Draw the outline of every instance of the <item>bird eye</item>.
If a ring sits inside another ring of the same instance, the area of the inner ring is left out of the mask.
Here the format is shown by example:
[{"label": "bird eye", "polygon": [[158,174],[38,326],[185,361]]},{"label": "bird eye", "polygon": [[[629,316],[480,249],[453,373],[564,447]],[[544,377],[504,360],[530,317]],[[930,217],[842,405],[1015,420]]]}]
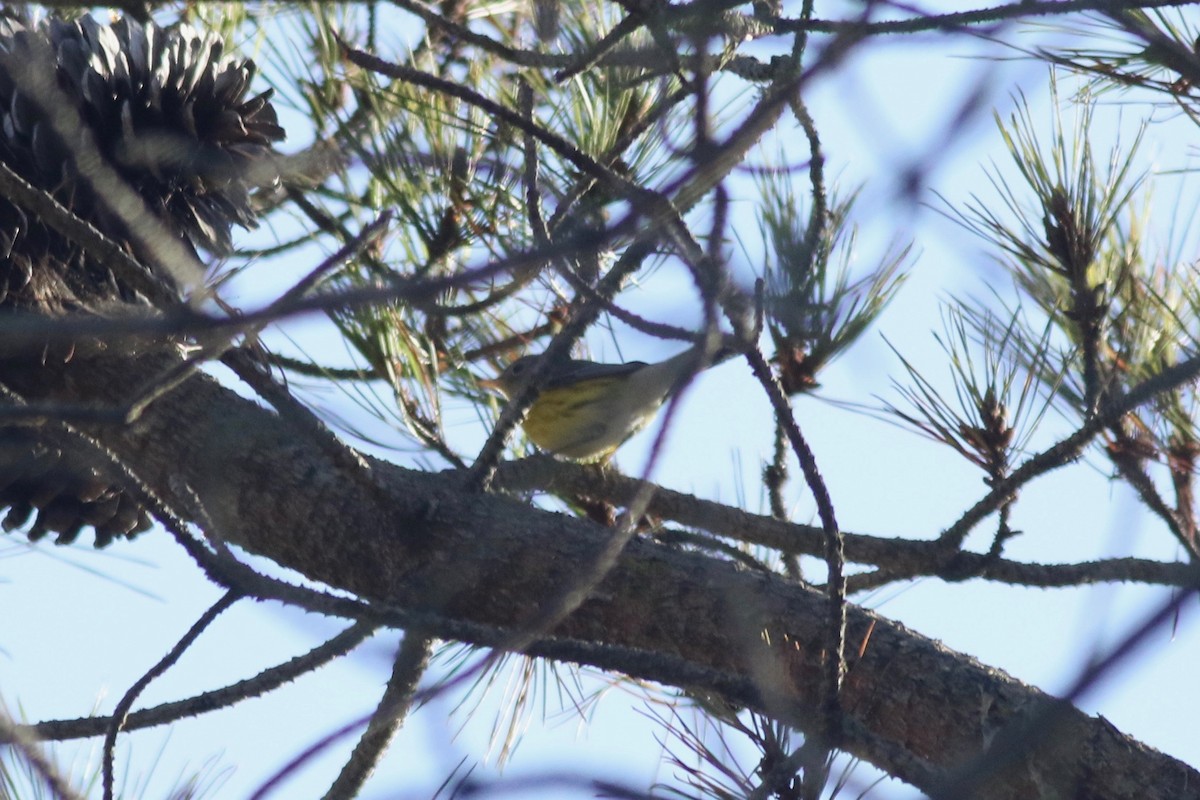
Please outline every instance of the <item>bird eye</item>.
[{"label": "bird eye", "polygon": [[519,377],[526,369],[529,363],[524,359],[519,359],[511,364],[509,368],[509,373],[514,377]]}]

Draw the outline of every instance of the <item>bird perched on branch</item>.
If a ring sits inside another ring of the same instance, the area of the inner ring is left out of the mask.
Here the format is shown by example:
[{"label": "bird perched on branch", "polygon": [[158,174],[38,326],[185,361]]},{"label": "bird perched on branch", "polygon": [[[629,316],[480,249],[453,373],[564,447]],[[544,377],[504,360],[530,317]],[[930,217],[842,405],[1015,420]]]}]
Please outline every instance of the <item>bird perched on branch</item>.
[{"label": "bird perched on branch", "polygon": [[[651,364],[639,361],[616,364],[570,359],[551,365],[522,424],[528,438],[543,450],[569,459],[588,462],[605,460],[622,444],[651,421],[663,403],[683,387],[697,371],[732,357],[733,351],[722,349],[707,364],[703,363],[703,347],[696,345],[667,360]],[[541,354],[521,357],[513,362],[495,379],[479,380],[480,385],[499,392],[511,399],[522,389],[540,358]]]}]

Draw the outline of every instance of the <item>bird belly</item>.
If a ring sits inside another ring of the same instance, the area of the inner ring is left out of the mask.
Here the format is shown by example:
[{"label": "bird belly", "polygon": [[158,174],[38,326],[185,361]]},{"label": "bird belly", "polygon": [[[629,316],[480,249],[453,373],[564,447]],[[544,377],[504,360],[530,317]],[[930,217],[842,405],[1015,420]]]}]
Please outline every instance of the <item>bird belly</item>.
[{"label": "bird belly", "polygon": [[537,399],[523,423],[526,434],[539,448],[574,460],[593,461],[607,457],[628,438],[644,426],[653,412],[641,414],[628,407],[621,397],[613,398],[611,381],[598,379],[587,386],[573,386],[546,390]]}]

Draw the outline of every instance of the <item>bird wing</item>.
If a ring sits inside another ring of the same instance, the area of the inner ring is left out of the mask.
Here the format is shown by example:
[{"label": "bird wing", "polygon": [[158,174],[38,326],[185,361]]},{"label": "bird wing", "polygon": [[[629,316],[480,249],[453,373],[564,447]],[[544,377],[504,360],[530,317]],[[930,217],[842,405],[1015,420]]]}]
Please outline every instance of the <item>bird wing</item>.
[{"label": "bird wing", "polygon": [[646,366],[646,362],[636,361],[618,364],[610,364],[598,363],[580,360],[570,360],[562,366],[561,371],[556,370],[554,375],[543,385],[543,390],[555,388],[574,383],[581,380],[622,377],[630,374]]}]

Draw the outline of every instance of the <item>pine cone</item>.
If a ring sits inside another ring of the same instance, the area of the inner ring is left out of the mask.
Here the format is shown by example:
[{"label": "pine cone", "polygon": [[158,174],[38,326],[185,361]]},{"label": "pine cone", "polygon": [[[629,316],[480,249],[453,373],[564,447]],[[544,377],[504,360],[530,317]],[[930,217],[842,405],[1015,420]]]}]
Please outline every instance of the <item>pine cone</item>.
[{"label": "pine cone", "polygon": [[[225,56],[219,38],[183,25],[165,28],[124,19],[107,27],[84,15],[76,20],[48,19],[35,24],[0,18],[0,160],[32,185],[42,189],[145,264],[158,291],[148,298],[123,282],[100,262],[12,201],[0,195],[0,311],[18,309],[46,314],[93,310],[117,302],[170,304],[178,295],[167,274],[159,272],[131,235],[122,215],[109,206],[111,191],[93,184],[81,162],[97,157],[145,202],[146,207],[185,247],[221,255],[231,248],[231,226],[256,226],[251,192],[278,182],[272,169],[271,146],[284,137],[267,92],[246,97],[255,69],[253,62]],[[35,428],[0,427],[0,511],[10,509],[0,524],[6,532],[34,520],[28,534],[32,540],[54,531],[62,544],[73,540],[85,526],[96,529],[96,546],[149,528],[149,516],[119,482],[85,453],[75,453],[50,443]],[[0,362],[0,371],[31,368],[31,360]],[[36,76],[54,75],[51,90],[35,92]]]},{"label": "pine cone", "polygon": [[104,468],[82,454],[45,445],[37,433],[29,429],[7,428],[0,431],[0,508],[8,507],[8,512],[0,522],[0,528],[7,532],[26,525],[33,518],[27,537],[37,540],[52,532],[57,533],[56,544],[70,544],[86,526],[94,527],[96,547],[105,546],[117,537],[130,536],[148,529],[152,522],[143,508],[117,484],[106,477]]},{"label": "pine cone", "polygon": [[[0,20],[0,159],[33,185],[47,190],[74,213],[140,256],[121,217],[107,205],[105,192],[80,174],[77,158],[96,154],[72,130],[65,137],[48,112],[66,105],[87,130],[99,155],[141,198],[172,234],[191,247],[222,255],[230,250],[232,224],[253,228],[256,222],[250,195],[253,189],[278,182],[270,167],[271,144],[284,138],[267,91],[245,98],[255,71],[253,62],[224,57],[221,40],[185,25],[164,28],[123,19],[107,27],[88,15],[72,21],[50,18],[31,28],[10,19]],[[15,205],[0,199],[0,252],[8,251],[10,264],[0,268],[0,303],[53,311],[97,299],[133,300],[130,290],[72,244]],[[54,69],[57,90],[40,97],[30,90],[30,70]]]}]

